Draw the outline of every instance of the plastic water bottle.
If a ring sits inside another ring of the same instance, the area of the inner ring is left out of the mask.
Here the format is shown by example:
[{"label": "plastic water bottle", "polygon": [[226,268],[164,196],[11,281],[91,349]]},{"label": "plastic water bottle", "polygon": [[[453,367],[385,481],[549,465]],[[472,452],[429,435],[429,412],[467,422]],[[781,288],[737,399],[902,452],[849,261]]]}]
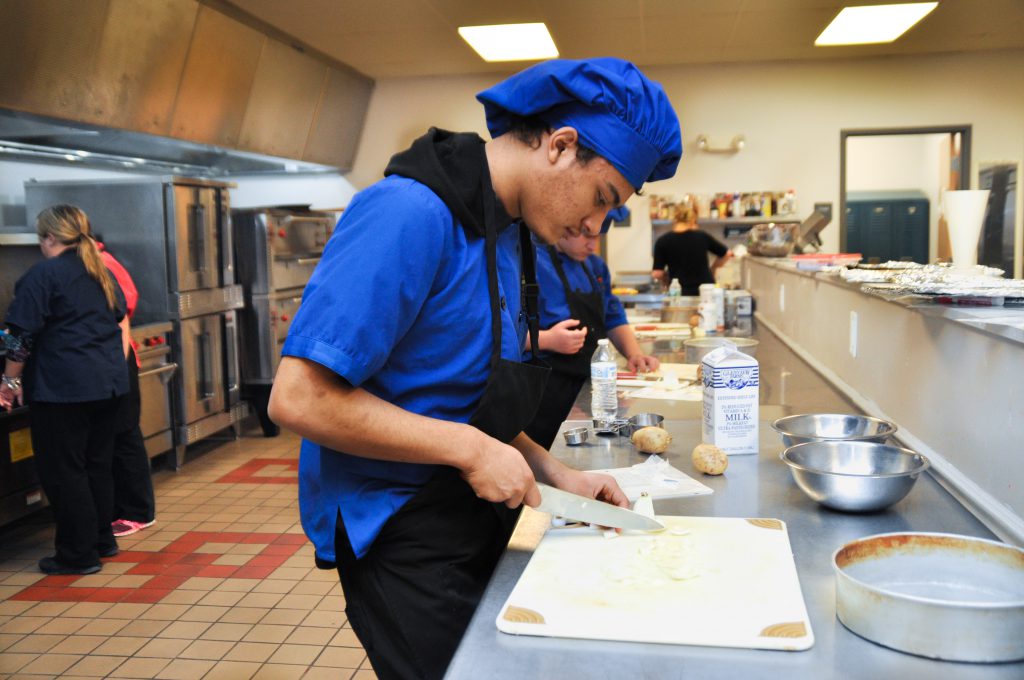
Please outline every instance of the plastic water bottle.
[{"label": "plastic water bottle", "polygon": [[677,278],[673,278],[668,290],[669,300],[670,306],[680,306],[682,293],[680,285]]},{"label": "plastic water bottle", "polygon": [[592,396],[591,405],[593,418],[616,418],[618,405],[616,386],[617,368],[613,351],[608,339],[599,339],[598,345],[591,362],[591,384]]}]

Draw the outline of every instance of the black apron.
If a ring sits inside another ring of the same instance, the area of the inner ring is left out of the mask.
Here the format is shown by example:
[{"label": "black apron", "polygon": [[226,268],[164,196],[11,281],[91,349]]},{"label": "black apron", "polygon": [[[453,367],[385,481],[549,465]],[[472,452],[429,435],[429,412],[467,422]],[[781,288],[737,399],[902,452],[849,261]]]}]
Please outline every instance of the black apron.
[{"label": "black apron", "polygon": [[546,250],[561,281],[571,318],[579,320],[582,327],[588,329],[584,344],[578,352],[571,355],[550,352],[545,361],[552,367],[540,407],[534,419],[526,429],[527,436],[546,449],[550,449],[563,422],[567,419],[582,387],[589,377],[590,363],[599,339],[606,336],[604,298],[596,280],[584,263],[582,267],[591,284],[591,289],[589,293],[571,288],[561,263],[561,259],[555,248],[548,246]]},{"label": "black apron", "polygon": [[541,400],[550,369],[536,354],[539,338],[538,286],[536,280],[534,253],[529,231],[524,223],[519,222],[520,242],[522,308],[526,313],[531,343],[531,361],[525,362],[508,360],[501,357],[501,305],[498,292],[496,253],[497,228],[494,222],[494,195],[485,165],[482,181],[486,214],[486,231],[485,244],[491,317],[492,352],[490,361],[491,369],[482,398],[468,423],[500,441],[508,443],[526,428],[533,419]]},{"label": "black apron", "polygon": [[547,246],[546,249],[561,282],[572,318],[579,320],[581,325],[587,328],[587,334],[583,346],[577,353],[572,355],[552,353],[545,358],[554,371],[564,373],[577,378],[587,379],[590,375],[590,363],[597,346],[598,340],[606,337],[606,318],[603,294],[595,278],[588,269],[585,262],[580,264],[591,285],[591,292],[586,292],[571,288],[562,265],[560,256],[553,246]]}]

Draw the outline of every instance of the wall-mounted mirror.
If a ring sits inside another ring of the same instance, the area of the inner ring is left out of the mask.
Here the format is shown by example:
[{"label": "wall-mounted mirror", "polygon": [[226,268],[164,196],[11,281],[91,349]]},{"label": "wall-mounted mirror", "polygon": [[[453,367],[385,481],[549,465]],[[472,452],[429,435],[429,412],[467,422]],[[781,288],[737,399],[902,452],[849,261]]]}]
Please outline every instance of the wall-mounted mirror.
[{"label": "wall-mounted mirror", "polygon": [[904,260],[926,263],[950,257],[948,237],[941,219],[941,194],[944,189],[969,189],[970,147],[971,127],[967,125],[919,128],[897,128],[841,130],[840,207],[840,248],[845,252],[861,252],[865,262]]},{"label": "wall-mounted mirror", "polygon": [[1015,254],[1014,247],[1015,233],[1017,184],[1019,173],[1019,165],[1014,162],[981,162],[979,166],[979,177],[978,188],[990,190],[987,213],[979,242],[978,263],[1002,269],[1006,278],[1013,278],[1015,270]]}]

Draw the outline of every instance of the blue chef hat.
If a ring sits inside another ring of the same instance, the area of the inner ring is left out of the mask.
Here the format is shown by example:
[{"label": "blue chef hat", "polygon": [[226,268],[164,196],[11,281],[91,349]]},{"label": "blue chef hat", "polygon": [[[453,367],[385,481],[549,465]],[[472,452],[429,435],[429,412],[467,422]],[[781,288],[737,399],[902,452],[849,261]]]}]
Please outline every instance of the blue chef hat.
[{"label": "blue chef hat", "polygon": [[509,131],[512,117],[538,117],[554,128],[568,126],[576,129],[582,144],[596,151],[618,169],[634,188],[639,189],[645,182],[665,179],[674,175],[682,153],[681,133],[678,118],[662,87],[645,76],[632,63],[616,58],[605,57],[585,60],[549,60],[531,67],[478,94],[477,98],[484,106],[488,128],[494,138]]},{"label": "blue chef hat", "polygon": [[610,227],[612,222],[621,222],[626,220],[630,215],[630,210],[624,205],[609,211],[602,225],[601,233],[607,233]]}]

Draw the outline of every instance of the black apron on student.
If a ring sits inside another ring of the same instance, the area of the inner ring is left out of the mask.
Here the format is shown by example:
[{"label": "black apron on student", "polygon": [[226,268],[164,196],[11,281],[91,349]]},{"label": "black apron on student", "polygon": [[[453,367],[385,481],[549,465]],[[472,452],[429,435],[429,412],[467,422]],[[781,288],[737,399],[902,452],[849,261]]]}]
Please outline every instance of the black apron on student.
[{"label": "black apron on student", "polygon": [[585,262],[580,264],[590,283],[591,289],[588,293],[571,287],[561,262],[561,258],[554,247],[548,245],[545,256],[550,258],[561,282],[570,313],[570,318],[577,319],[587,330],[583,346],[576,354],[549,353],[545,359],[552,369],[537,415],[525,431],[531,438],[545,448],[550,449],[561,425],[568,415],[583,385],[590,375],[590,363],[599,339],[606,337],[605,300],[601,289]]},{"label": "black apron on student", "polygon": [[[356,560],[341,514],[337,518],[335,544],[338,570],[344,591],[359,592],[359,597],[346,597],[348,614],[380,680],[442,678],[514,528],[520,510],[480,499],[455,468],[444,466],[386,523],[365,556]],[[533,418],[542,395],[549,370],[541,361],[521,362],[501,358],[501,301],[498,292],[494,196],[485,162],[481,180],[486,210],[485,248],[492,323],[491,369],[485,391],[469,423],[500,441],[511,442]],[[533,249],[527,228],[520,223],[520,254],[523,265],[522,293],[533,346],[537,344],[538,321]]]}]

